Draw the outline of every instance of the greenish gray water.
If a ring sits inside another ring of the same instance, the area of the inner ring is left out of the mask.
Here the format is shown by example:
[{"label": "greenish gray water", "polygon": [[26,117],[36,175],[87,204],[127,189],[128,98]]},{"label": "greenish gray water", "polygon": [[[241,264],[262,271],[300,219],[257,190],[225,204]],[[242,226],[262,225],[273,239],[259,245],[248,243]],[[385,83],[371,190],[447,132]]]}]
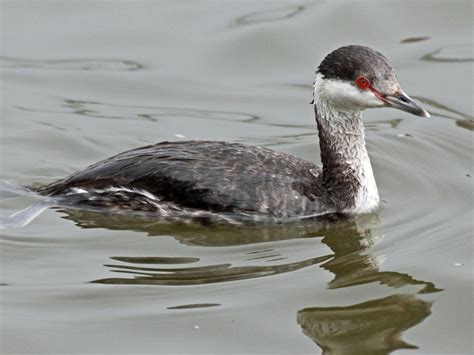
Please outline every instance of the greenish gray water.
[{"label": "greenish gray water", "polygon": [[[315,65],[332,49],[348,43],[366,44],[383,52],[391,61],[406,92],[421,101],[433,116],[426,120],[388,109],[365,112],[368,146],[383,203],[378,213],[345,221],[254,227],[162,225],[150,221],[85,212],[48,210],[24,228],[3,230],[0,240],[1,276],[0,299],[1,353],[268,353],[385,354],[395,350],[399,353],[473,353],[473,247],[472,196],[473,66],[472,1],[270,1],[6,2],[1,2],[1,178],[17,184],[36,185],[60,178],[115,153],[161,140],[214,139],[261,145],[319,162],[319,152],[310,99]],[[35,202],[29,197],[1,200],[2,215],[8,215]]]}]

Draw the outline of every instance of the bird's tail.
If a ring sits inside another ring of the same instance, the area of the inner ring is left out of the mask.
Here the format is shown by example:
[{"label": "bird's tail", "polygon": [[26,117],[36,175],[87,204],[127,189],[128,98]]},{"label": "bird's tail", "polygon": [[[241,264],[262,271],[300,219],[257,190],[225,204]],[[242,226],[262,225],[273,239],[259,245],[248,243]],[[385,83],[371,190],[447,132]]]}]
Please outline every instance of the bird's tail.
[{"label": "bird's tail", "polygon": [[34,204],[7,217],[0,217],[0,229],[15,228],[23,227],[32,221],[42,213],[46,209],[55,205],[53,199],[40,196],[30,189],[21,186],[17,186],[4,181],[0,181],[0,200],[27,196],[31,197],[40,198],[42,199],[34,203]]}]

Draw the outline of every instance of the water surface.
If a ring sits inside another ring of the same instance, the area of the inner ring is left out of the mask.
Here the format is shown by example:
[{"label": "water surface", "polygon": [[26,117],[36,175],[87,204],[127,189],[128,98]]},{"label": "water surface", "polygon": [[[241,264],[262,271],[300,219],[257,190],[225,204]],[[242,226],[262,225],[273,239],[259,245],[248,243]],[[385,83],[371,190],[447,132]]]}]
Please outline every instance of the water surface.
[{"label": "water surface", "polygon": [[[397,350],[401,353],[472,353],[473,316],[472,219],[473,68],[472,1],[443,1],[354,1],[242,1],[38,2],[1,2],[1,178],[17,184],[39,185],[64,176],[121,151],[164,140],[211,139],[257,144],[319,162],[319,152],[311,105],[311,87],[315,66],[327,52],[347,43],[366,44],[384,53],[391,61],[406,92],[421,101],[433,116],[426,120],[390,109],[366,111],[367,142],[383,204],[377,213],[345,221],[326,221],[245,227],[174,224],[81,211],[49,209],[24,228],[3,230],[0,240],[1,280],[1,353],[82,353],[86,352],[165,353],[333,353],[384,354]],[[1,199],[3,217],[36,202],[33,197]]]}]

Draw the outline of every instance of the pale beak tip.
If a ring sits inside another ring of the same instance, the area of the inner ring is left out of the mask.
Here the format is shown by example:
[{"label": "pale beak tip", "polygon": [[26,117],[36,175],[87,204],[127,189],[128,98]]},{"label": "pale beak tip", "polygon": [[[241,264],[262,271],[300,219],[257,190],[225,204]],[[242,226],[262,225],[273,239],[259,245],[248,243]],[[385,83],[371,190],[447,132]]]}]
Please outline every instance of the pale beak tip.
[{"label": "pale beak tip", "polygon": [[421,117],[430,118],[431,116],[428,111],[424,110],[423,109],[423,113],[420,115]]}]

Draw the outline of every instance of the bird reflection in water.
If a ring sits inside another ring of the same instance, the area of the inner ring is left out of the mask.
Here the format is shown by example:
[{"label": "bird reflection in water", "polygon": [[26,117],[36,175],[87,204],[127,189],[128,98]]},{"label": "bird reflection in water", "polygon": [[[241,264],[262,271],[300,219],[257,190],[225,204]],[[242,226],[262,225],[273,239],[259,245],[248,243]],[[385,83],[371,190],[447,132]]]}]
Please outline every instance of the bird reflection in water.
[{"label": "bird reflection in water", "polygon": [[[169,285],[174,286],[204,284],[241,280],[287,273],[315,265],[332,273],[334,277],[328,284],[329,289],[343,288],[376,282],[394,288],[412,285],[419,286],[419,294],[433,293],[441,291],[431,282],[416,279],[407,274],[394,271],[380,271],[378,257],[367,252],[381,237],[375,233],[380,222],[376,214],[356,216],[347,220],[331,216],[322,220],[300,222],[293,224],[240,226],[220,225],[211,227],[204,225],[166,224],[126,217],[67,209],[65,218],[72,220],[82,228],[98,228],[134,230],[144,232],[151,236],[172,236],[183,244],[205,246],[232,246],[301,238],[319,238],[333,252],[307,259],[284,263],[287,258],[283,255],[271,255],[273,262],[265,265],[256,262],[259,257],[247,258],[246,262],[252,264],[235,266],[230,263],[196,266],[188,265],[203,261],[197,258],[137,257],[113,256],[113,262],[104,266],[120,276],[94,280],[93,283],[114,284]],[[297,315],[297,321],[304,333],[323,349],[324,354],[386,354],[394,350],[416,348],[400,339],[402,332],[421,322],[430,315],[431,303],[409,294],[395,294],[391,296],[345,307],[310,307],[300,310]]]},{"label": "bird reflection in water", "polygon": [[[304,308],[298,312],[297,321],[304,333],[314,341],[323,351],[324,355],[349,354],[357,354],[376,355],[387,354],[397,349],[416,349],[417,347],[404,342],[401,338],[402,332],[420,323],[431,314],[431,303],[410,294],[395,294],[391,296],[345,307],[316,307]],[[333,273],[334,277],[327,286],[331,289],[348,287],[375,282],[395,288],[399,288],[409,285],[417,285],[421,287],[419,294],[433,293],[443,291],[435,287],[434,283],[415,279],[408,274],[390,271],[380,271],[378,257],[363,252],[367,250],[377,241],[374,224],[365,229],[361,229],[364,225],[352,224],[352,229],[337,228],[325,234],[322,240],[335,254],[332,258],[319,266]]]},{"label": "bird reflection in water", "polygon": [[396,294],[391,296],[345,307],[307,308],[298,311],[297,321],[305,334],[316,342],[325,355],[348,354],[359,354],[370,355],[387,354],[398,349],[416,349],[417,347],[404,342],[401,338],[402,332],[418,324],[431,314],[431,303],[422,300],[413,295],[405,294]]}]

